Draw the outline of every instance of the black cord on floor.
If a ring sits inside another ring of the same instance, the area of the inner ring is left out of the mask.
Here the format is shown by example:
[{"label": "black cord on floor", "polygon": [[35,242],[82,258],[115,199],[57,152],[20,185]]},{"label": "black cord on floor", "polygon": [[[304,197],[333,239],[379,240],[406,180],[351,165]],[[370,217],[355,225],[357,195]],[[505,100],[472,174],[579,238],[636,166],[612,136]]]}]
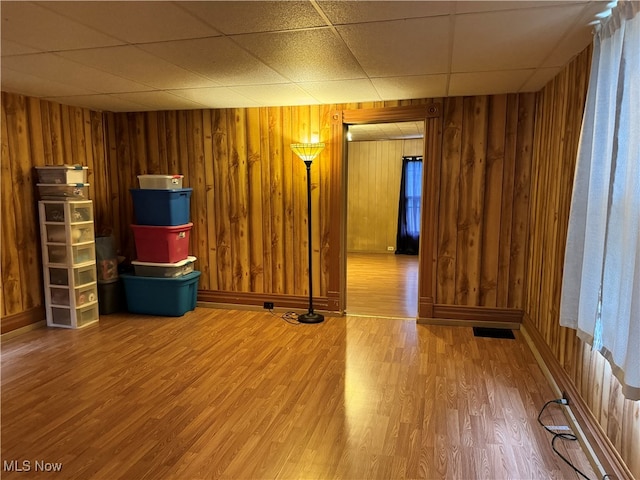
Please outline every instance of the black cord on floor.
[{"label": "black cord on floor", "polygon": [[298,314],[294,312],[290,311],[286,312],[281,315],[276,314],[272,309],[269,309],[269,313],[270,313],[274,316],[280,318],[286,322],[292,325],[300,325],[300,322],[297,321],[298,317]]},{"label": "black cord on floor", "polygon": [[[553,435],[551,445],[554,452],[578,474],[587,480],[592,480],[587,476],[583,472],[573,465],[573,463],[569,460],[556,449],[555,444],[556,440],[559,438],[563,440],[576,441],[578,440],[574,434],[570,433],[559,433],[545,425],[541,419],[542,414],[549,405],[553,403],[561,405],[567,405],[567,401],[564,399],[554,399],[546,402],[540,411],[537,418],[539,424],[547,431]],[[602,478],[602,480],[610,479],[610,474],[605,474]]]}]

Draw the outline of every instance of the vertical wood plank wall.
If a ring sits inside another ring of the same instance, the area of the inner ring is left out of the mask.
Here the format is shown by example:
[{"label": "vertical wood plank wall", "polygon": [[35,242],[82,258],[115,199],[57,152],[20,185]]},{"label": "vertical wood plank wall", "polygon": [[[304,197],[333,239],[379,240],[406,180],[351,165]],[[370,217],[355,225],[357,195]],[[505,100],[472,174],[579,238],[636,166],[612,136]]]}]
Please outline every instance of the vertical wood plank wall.
[{"label": "vertical wood plank wall", "polygon": [[589,408],[635,477],[640,479],[640,401],[632,402],[622,396],[619,383],[611,373],[610,368],[599,353],[592,352],[590,347],[577,338],[575,331],[559,326],[559,308],[565,245],[576,155],[588,82],[591,48],[580,55],[538,94],[533,162],[531,178],[531,213],[528,229],[530,240],[528,246],[527,286],[525,301],[525,323],[528,329],[535,328],[574,383]]},{"label": "vertical wood plank wall", "polygon": [[535,105],[535,94],[502,95],[448,98],[444,100],[443,136],[438,215],[436,282],[436,304],[521,309],[523,305],[530,175]]},{"label": "vertical wood plank wall", "polygon": [[423,139],[409,140],[362,141],[348,143],[347,227],[347,252],[389,253],[387,247],[396,247],[398,208],[402,160],[403,155],[416,156],[423,156]]},{"label": "vertical wood plank wall", "polygon": [[106,226],[112,224],[111,211],[108,207],[111,197],[107,182],[108,175],[105,160],[102,114],[81,108],[65,106],[28,97],[2,92],[1,113],[1,145],[2,149],[1,166],[1,191],[2,213],[1,230],[2,252],[2,288],[1,297],[2,333],[44,319],[41,252],[37,210],[36,173],[33,166],[71,164],[78,163],[89,167],[90,198],[95,202],[96,227],[100,232]]}]

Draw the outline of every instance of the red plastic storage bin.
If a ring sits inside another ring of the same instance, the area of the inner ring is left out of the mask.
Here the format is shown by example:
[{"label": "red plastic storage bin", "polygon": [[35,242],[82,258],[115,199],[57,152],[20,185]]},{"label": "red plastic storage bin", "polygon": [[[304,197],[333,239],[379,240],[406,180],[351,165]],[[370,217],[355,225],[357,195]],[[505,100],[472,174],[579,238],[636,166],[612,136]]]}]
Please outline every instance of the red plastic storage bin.
[{"label": "red plastic storage bin", "polygon": [[175,263],[187,258],[189,254],[189,240],[192,223],[175,226],[163,226],[131,225],[134,233],[135,243],[137,255],[137,260],[143,262],[166,263]]}]

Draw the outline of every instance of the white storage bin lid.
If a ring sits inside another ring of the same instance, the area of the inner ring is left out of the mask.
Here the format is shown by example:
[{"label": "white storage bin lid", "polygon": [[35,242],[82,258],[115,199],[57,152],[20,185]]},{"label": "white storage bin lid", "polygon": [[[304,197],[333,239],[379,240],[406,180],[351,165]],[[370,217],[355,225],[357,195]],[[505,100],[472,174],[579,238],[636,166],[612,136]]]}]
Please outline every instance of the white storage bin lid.
[{"label": "white storage bin lid", "polygon": [[174,263],[163,263],[141,262],[136,260],[131,262],[134,265],[144,266],[161,267],[166,267],[164,268],[173,267],[180,267],[190,263],[194,262],[198,259],[194,256],[188,256],[187,258],[178,262]]}]

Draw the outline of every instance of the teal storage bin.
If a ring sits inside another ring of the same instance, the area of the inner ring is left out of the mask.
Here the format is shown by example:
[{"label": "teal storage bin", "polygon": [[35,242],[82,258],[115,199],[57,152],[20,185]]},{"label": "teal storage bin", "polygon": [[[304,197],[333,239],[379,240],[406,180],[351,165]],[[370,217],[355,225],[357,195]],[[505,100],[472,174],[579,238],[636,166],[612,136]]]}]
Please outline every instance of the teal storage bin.
[{"label": "teal storage bin", "polygon": [[124,284],[128,312],[143,314],[163,316],[181,316],[190,311],[195,309],[197,298],[198,282],[201,272],[195,271],[181,277],[171,278],[145,277],[128,274],[119,275]]},{"label": "teal storage bin", "polygon": [[184,188],[182,189],[129,189],[131,193],[136,221],[137,225],[172,226],[183,225],[190,222],[190,200],[192,192],[192,188]]}]

